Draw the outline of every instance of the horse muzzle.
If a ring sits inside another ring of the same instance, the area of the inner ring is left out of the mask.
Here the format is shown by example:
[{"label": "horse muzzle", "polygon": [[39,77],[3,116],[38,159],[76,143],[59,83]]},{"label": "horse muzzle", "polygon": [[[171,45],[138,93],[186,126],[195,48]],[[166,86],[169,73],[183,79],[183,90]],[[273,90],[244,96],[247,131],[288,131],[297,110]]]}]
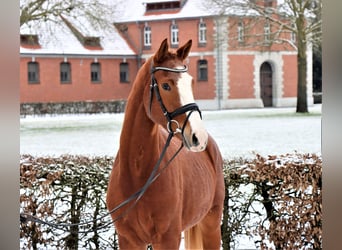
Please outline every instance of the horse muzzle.
[{"label": "horse muzzle", "polygon": [[183,142],[186,148],[193,152],[200,152],[205,150],[208,142],[208,134],[203,125],[203,121],[202,121],[200,116],[199,113],[195,112],[189,117],[189,121],[188,124],[189,128],[184,130],[183,133]]}]

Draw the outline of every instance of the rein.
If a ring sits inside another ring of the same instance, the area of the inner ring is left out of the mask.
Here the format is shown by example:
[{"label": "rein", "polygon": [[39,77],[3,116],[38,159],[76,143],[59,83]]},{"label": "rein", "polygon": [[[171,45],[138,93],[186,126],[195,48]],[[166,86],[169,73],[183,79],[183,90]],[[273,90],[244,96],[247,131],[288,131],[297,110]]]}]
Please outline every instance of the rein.
[{"label": "rein", "polygon": [[[202,119],[201,111],[196,103],[190,103],[180,107],[172,112],[168,112],[162,100],[159,90],[157,82],[154,76],[154,73],[159,70],[177,73],[182,73],[187,72],[187,66],[185,65],[183,69],[178,69],[163,67],[152,67],[151,72],[150,99],[150,115],[153,97],[153,91],[167,120],[167,129],[169,134],[159,158],[146,182],[137,192],[133,194],[114,208],[103,215],[95,219],[78,223],[55,223],[42,220],[35,216],[25,213],[20,213],[20,223],[26,223],[29,221],[47,225],[56,229],[62,230],[66,232],[71,231],[64,228],[92,224],[103,219],[125,206],[130,202],[135,201],[130,206],[117,217],[109,222],[97,228],[99,229],[104,228],[110,223],[112,223],[120,219],[132,209],[142,197],[151,184],[154,182],[169,165],[183,148],[184,144],[182,143],[180,147],[165,165],[158,171],[158,170],[172,139],[175,134],[180,133],[183,135],[184,129],[193,111],[198,111]],[[180,129],[178,122],[172,118],[182,114],[186,114],[186,112],[189,112],[186,117],[183,127]],[[173,131],[171,125],[174,122],[177,126],[176,131]],[[93,230],[89,230],[87,231],[78,231],[78,233],[87,233]]]}]

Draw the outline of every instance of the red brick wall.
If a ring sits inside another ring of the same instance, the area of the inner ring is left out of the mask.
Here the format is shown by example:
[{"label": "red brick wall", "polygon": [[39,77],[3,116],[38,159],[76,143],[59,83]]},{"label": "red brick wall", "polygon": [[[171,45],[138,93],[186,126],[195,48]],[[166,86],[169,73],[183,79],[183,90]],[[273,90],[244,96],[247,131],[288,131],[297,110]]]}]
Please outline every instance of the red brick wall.
[{"label": "red brick wall", "polygon": [[193,77],[194,83],[194,96],[195,100],[198,99],[214,99],[216,96],[216,91],[215,72],[215,68],[214,66],[215,64],[213,56],[204,56],[202,59],[207,60],[208,64],[208,81],[198,81],[197,68],[197,61],[201,59],[201,58],[197,56],[193,57],[190,57],[189,62],[189,74]]},{"label": "red brick wall", "polygon": [[[261,18],[255,19],[255,17],[249,18],[244,18],[243,20],[239,17],[231,17],[228,19],[229,27],[229,50],[234,51],[234,50],[253,51],[295,51],[294,47],[290,45],[291,33],[287,31],[282,32],[277,39],[275,37],[273,40],[271,35],[271,42],[267,45],[264,39],[264,27],[265,21]],[[238,35],[238,23],[243,21],[244,33],[244,42],[239,43],[237,39]],[[271,33],[276,33],[279,29],[275,23],[270,22]]]},{"label": "red brick wall", "polygon": [[237,98],[255,98],[254,93],[254,67],[253,63],[254,57],[253,55],[230,55],[229,58],[229,92],[228,97],[232,99]]},{"label": "red brick wall", "polygon": [[88,58],[68,58],[68,61],[71,65],[71,83],[60,83],[60,64],[64,58],[42,58],[36,57],[35,61],[39,63],[40,73],[40,80],[39,84],[32,84],[28,83],[27,72],[27,63],[32,59],[22,57],[20,61],[20,99],[21,103],[26,102],[53,102],[82,101],[89,100],[102,101],[118,99],[126,99],[137,71],[136,60],[127,60],[130,68],[130,83],[120,83],[119,74],[119,64],[123,61],[119,59],[97,59],[101,66],[101,83],[92,83],[90,79],[90,64],[95,60]]},{"label": "red brick wall", "polygon": [[[198,39],[198,25],[201,19],[197,18],[198,19],[184,19],[176,20],[179,30],[179,47],[186,43],[190,39],[192,39],[192,47],[190,52],[195,56],[189,56],[189,73],[193,76],[194,82],[194,95],[195,99],[213,99],[216,97],[215,76],[215,64],[216,64],[212,55],[204,55],[205,51],[211,53],[214,51],[214,42],[213,38],[214,24],[212,19],[207,19],[203,18],[203,20],[206,24],[207,30],[207,41],[206,46],[199,46]],[[131,45],[131,47],[139,48],[138,47],[142,46],[143,50],[141,53],[148,54],[153,54],[158,50],[161,43],[167,37],[170,46],[170,27],[172,23],[172,20],[165,20],[163,21],[151,21],[147,22],[151,28],[152,36],[152,43],[151,48],[147,49],[143,48],[143,40],[141,40],[145,23],[128,23],[127,25],[128,29],[126,34],[122,35]],[[197,81],[197,61],[204,58],[208,63],[208,81]],[[197,55],[203,53],[202,57]],[[170,48],[175,50],[178,48]]]},{"label": "red brick wall", "polygon": [[[68,58],[72,68],[72,79],[71,84],[60,84],[59,67],[64,58],[44,58],[36,57],[36,61],[40,64],[40,84],[29,84],[27,77],[27,64],[32,58],[20,57],[20,102],[59,102],[92,100],[99,101],[126,99],[136,74],[138,65],[136,59],[127,59],[130,69],[130,83],[119,83],[119,65],[122,59],[97,59],[101,64],[101,83],[91,83],[90,78],[90,64],[94,60],[90,58]],[[207,28],[207,43],[204,47],[198,45],[198,26],[200,19],[182,19],[176,20],[179,30],[179,47],[192,38],[193,44],[189,61],[189,73],[194,77],[194,93],[195,99],[214,99],[216,95],[216,86],[215,71],[216,63],[214,58],[215,44],[213,36],[214,30],[214,22],[212,18],[203,18]],[[228,62],[229,91],[228,97],[232,99],[237,98],[254,98],[254,76],[253,55],[230,55]],[[159,47],[162,40],[167,37],[170,44],[170,27],[172,20],[148,21],[152,31],[152,45],[150,49],[144,48],[142,39],[144,23],[128,23],[120,27],[127,26],[127,31],[122,33],[122,35],[138,55],[149,55],[154,53]],[[284,56],[284,89],[284,97],[296,97],[296,86],[297,78],[296,55]],[[272,45],[271,48],[265,47],[251,46],[247,48],[238,46],[233,40],[229,40],[229,51],[247,50],[252,51],[258,50],[262,51],[269,50],[274,51],[285,50],[290,51],[294,49],[285,45]],[[198,59],[206,59],[208,63],[208,81],[197,81],[197,63]],[[232,37],[238,28],[232,23],[238,20],[231,17],[229,21],[230,34]],[[252,32],[262,31],[263,23],[259,21],[259,25],[252,26]]]},{"label": "red brick wall", "polygon": [[[179,30],[179,46],[181,46],[185,43],[191,38],[193,42],[193,46],[190,52],[197,52],[212,51],[214,48],[213,31],[214,33],[214,24],[212,19],[207,19],[203,18],[203,20],[206,24],[207,30],[207,44],[204,48],[198,45],[198,26],[200,19],[198,18],[196,19],[180,19],[175,22],[178,26]],[[151,54],[155,52],[159,47],[161,42],[167,37],[170,45],[170,27],[172,23],[172,20],[165,20],[161,21],[159,20],[157,21],[148,21],[147,23],[151,28],[152,36],[152,45],[150,49],[144,49],[141,51],[146,54]],[[137,53],[142,52],[138,49],[143,47],[143,42],[142,38],[143,34],[143,29],[145,25],[145,21],[140,23],[126,23],[128,29],[126,33],[122,33],[127,42],[135,49]]]},{"label": "red brick wall", "polygon": [[297,97],[297,56],[295,55],[284,55],[283,58],[283,78],[284,82],[283,91],[283,96],[286,97]]}]

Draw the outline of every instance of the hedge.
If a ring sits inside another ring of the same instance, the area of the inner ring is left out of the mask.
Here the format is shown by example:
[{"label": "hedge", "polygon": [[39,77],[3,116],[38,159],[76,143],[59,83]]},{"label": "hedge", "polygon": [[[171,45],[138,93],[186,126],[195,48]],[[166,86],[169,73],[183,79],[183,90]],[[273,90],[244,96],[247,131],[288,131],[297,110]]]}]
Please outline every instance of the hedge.
[{"label": "hedge", "polygon": [[[255,240],[256,247],[262,249],[322,249],[322,162],[321,157],[314,154],[294,154],[263,157],[257,154],[254,159],[241,159],[226,160],[224,166],[226,193],[222,224],[222,249],[236,249],[238,235],[245,235]],[[36,157],[29,155],[21,155],[20,168],[20,212],[33,215],[45,221],[61,223],[76,223],[89,221],[93,222],[86,225],[70,227],[67,231],[56,229],[50,226],[23,220],[20,224],[20,249],[27,249],[50,248],[57,249],[118,249],[117,237],[109,216],[98,221],[92,221],[106,213],[105,197],[108,179],[114,159],[113,157],[92,157],[76,155],[63,155],[59,157]]]},{"label": "hedge", "polygon": [[42,115],[49,114],[53,115],[62,114],[83,114],[106,113],[120,113],[124,112],[126,104],[126,100],[114,100],[110,101],[89,101],[61,102],[55,103],[51,102],[47,103],[20,103],[20,115],[24,117],[27,115]]}]

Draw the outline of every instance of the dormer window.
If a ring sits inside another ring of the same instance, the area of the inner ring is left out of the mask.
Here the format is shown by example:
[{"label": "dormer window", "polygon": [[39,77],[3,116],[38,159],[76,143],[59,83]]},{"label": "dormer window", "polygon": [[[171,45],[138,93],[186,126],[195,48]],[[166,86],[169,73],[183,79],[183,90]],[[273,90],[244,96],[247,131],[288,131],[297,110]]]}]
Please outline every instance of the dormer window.
[{"label": "dormer window", "polygon": [[173,0],[165,1],[149,0],[145,0],[146,8],[146,12],[162,11],[175,10],[180,9],[184,4],[185,0],[177,0],[171,1]]},{"label": "dormer window", "polygon": [[101,46],[100,42],[100,38],[98,37],[93,37],[87,36],[83,38],[83,45],[86,46],[95,47],[99,47]]},{"label": "dormer window", "polygon": [[22,34],[20,36],[20,44],[23,45],[39,45],[39,40],[38,35]]}]

